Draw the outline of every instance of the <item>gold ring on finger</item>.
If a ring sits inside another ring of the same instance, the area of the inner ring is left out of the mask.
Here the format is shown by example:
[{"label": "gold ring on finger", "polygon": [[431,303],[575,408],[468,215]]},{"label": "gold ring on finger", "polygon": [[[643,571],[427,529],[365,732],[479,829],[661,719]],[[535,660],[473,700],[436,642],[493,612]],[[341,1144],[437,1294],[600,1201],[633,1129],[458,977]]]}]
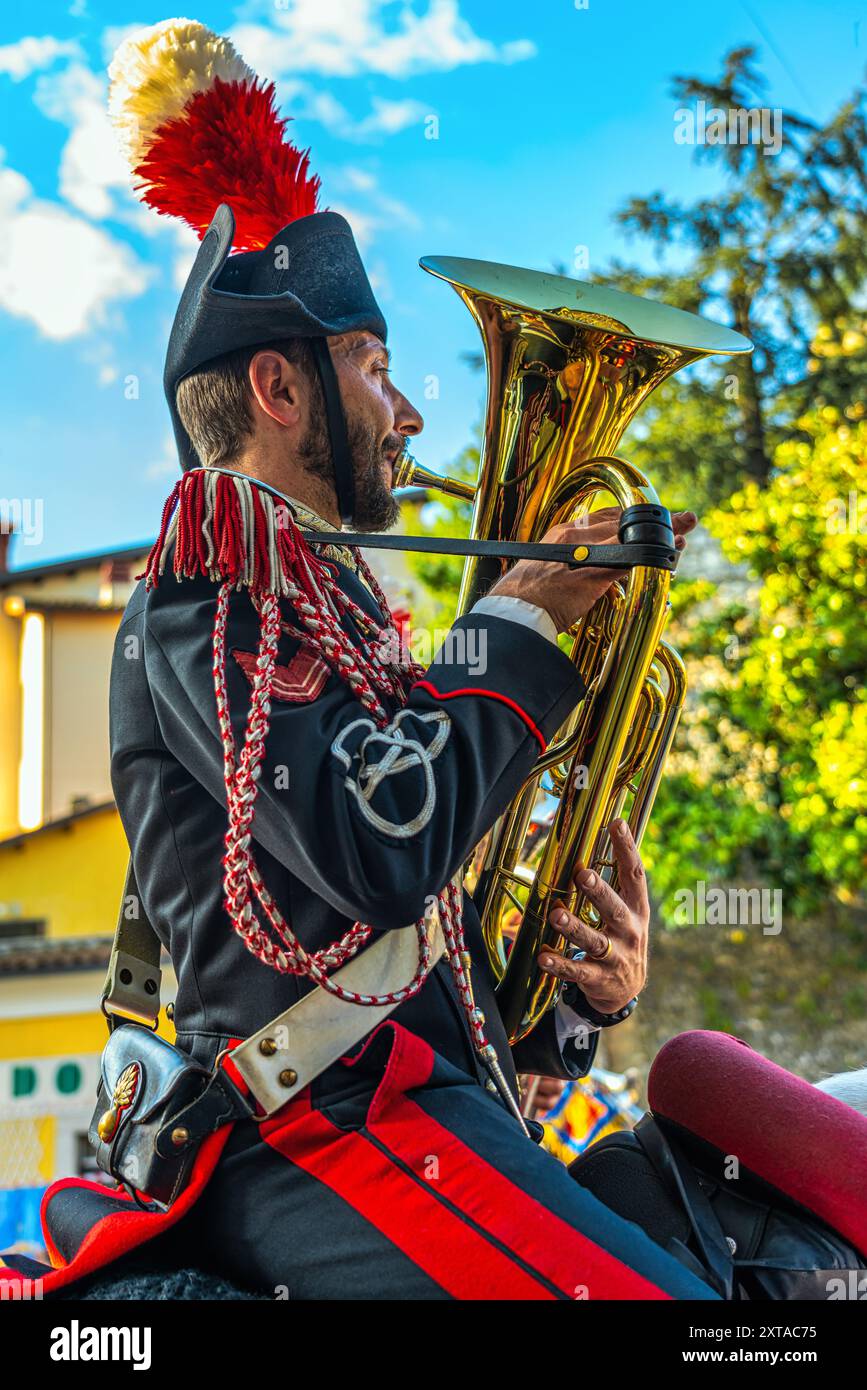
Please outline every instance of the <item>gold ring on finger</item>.
[{"label": "gold ring on finger", "polygon": [[605,933],[600,931],[598,934],[605,943],[605,949],[601,953],[593,951],[592,958],[598,962],[606,960],[610,955],[612,951],[612,945],[610,937]]}]

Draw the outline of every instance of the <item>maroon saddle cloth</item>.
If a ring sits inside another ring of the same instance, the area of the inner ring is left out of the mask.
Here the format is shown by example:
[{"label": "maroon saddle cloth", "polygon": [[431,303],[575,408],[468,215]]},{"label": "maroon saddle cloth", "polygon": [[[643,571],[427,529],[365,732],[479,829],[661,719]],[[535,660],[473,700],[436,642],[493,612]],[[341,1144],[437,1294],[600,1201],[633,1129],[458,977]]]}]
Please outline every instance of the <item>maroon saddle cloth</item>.
[{"label": "maroon saddle cloth", "polygon": [[742,1166],[819,1218],[864,1254],[867,1250],[867,1117],[760,1055],[739,1040],[720,1033],[697,1031],[680,1034],[661,1048],[649,1076],[648,1097],[652,1112],[699,1137],[718,1151],[737,1156]]},{"label": "maroon saddle cloth", "polygon": [[852,1296],[850,1270],[867,1291],[867,1117],[760,1055],[738,1039],[722,1033],[692,1030],[669,1041],[656,1056],[648,1080],[649,1112],[633,1131],[611,1135],[595,1144],[571,1167],[573,1177],[621,1215],[636,1222],[655,1240],[711,1280],[723,1297],[734,1299],[826,1299]]}]

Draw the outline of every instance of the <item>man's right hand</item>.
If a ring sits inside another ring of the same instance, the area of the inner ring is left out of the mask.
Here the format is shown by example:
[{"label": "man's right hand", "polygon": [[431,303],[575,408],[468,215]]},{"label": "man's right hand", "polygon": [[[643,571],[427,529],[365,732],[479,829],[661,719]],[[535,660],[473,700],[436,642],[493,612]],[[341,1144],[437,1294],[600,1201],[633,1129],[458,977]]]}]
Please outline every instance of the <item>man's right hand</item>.
[{"label": "man's right hand", "polygon": [[[614,581],[624,576],[628,571],[594,568],[570,568],[567,564],[544,561],[520,560],[492,586],[488,594],[516,597],[543,609],[550,615],[559,633],[567,630],[588,612]],[[577,521],[554,526],[542,538],[543,542],[597,545],[617,544],[620,508],[603,508]],[[672,522],[677,550],[685,548],[685,536],[698,522],[692,512],[673,513]]]}]

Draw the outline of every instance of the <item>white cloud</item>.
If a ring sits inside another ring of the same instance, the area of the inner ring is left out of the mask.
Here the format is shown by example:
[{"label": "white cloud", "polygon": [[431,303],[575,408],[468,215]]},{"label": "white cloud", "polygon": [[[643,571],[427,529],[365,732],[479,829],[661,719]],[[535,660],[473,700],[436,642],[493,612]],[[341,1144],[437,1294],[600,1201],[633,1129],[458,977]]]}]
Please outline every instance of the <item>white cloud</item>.
[{"label": "white cloud", "polygon": [[377,227],[397,222],[407,226],[417,228],[421,226],[421,221],[417,214],[407,205],[381,189],[374,175],[367,170],[354,166],[345,166],[336,174],[333,182],[337,189],[344,188],[355,194],[363,194],[374,210],[374,215],[368,215],[367,222],[371,232]]},{"label": "white cloud", "polygon": [[116,355],[116,343],[110,335],[104,333],[91,336],[80,349],[78,355],[81,361],[93,369],[96,381],[101,388],[106,388],[117,382],[120,376],[120,369]]},{"label": "white cloud", "polygon": [[60,76],[39,78],[33,98],[43,114],[70,126],[70,134],[62,153],[59,172],[59,190],[62,197],[89,217],[100,220],[112,216],[113,202],[110,189],[130,187],[130,175],[107,114],[106,80],[80,63],[72,63]]},{"label": "white cloud", "polygon": [[367,265],[368,273],[371,285],[377,298],[380,303],[387,303],[393,300],[394,296],[390,277],[387,266],[381,261],[375,261]]},{"label": "white cloud", "polygon": [[348,166],[342,170],[341,176],[346,185],[355,190],[366,192],[373,192],[377,186],[375,177],[368,171],[352,166]]},{"label": "white cloud", "polygon": [[61,342],[84,334],[104,323],[111,303],[140,295],[148,284],[148,272],[127,247],[56,203],[35,198],[30,183],[16,171],[5,166],[0,167],[0,214],[3,220],[3,236],[0,240],[0,309],[34,324],[43,336]]},{"label": "white cloud", "polygon": [[[161,217],[141,203],[132,191],[130,171],[121,151],[107,111],[107,82],[105,77],[92,71],[81,63],[72,63],[56,78],[40,78],[33,98],[43,114],[70,126],[70,134],[62,152],[59,174],[59,192],[66,201],[88,217],[97,220],[111,218],[150,238],[168,234],[178,249],[172,272],[173,283],[179,288],[183,287],[200,241],[191,229],[173,218]],[[115,29],[112,33],[111,52],[126,32]],[[132,25],[131,30],[141,29],[142,25]]]},{"label": "white cloud", "polygon": [[160,220],[172,234],[178,248],[173,267],[173,281],[176,288],[181,291],[185,285],[200,245],[200,239],[194,230],[175,219],[164,218]]},{"label": "white cloud", "polygon": [[[282,84],[279,94],[282,110],[288,110],[295,119],[311,120],[323,125],[328,130],[336,133],[343,131],[352,124],[352,119],[347,109],[329,91],[318,91],[306,83],[294,82],[290,84]],[[293,127],[290,123],[288,134],[290,139],[295,139]]]},{"label": "white cloud", "polygon": [[14,43],[0,47],[0,72],[10,76],[12,80],[18,82],[23,80],[34,72],[50,67],[60,57],[78,57],[81,51],[77,42],[57,39],[51,36],[37,37],[25,37]]},{"label": "white cloud", "polygon": [[[4,220],[13,216],[18,205],[32,193],[31,185],[25,177],[10,167],[2,166],[0,170],[0,217]],[[5,158],[5,151],[1,151],[0,158]]]},{"label": "white cloud", "polygon": [[355,138],[366,139],[379,134],[395,134],[412,125],[419,125],[430,112],[430,108],[417,100],[409,99],[393,101],[374,96],[372,100],[372,112],[354,125]]},{"label": "white cloud", "polygon": [[132,195],[126,204],[115,209],[113,216],[113,220],[131,228],[138,234],[150,239],[156,239],[164,229],[167,219],[159,216],[151,209]]},{"label": "white cloud", "polygon": [[363,256],[371,245],[377,230],[381,224],[379,219],[373,214],[365,212],[340,200],[330,200],[328,204],[329,210],[339,213],[349,222],[360,251]]},{"label": "white cloud", "polygon": [[370,256],[378,233],[390,223],[391,219],[376,211],[363,210],[353,203],[338,198],[329,200],[328,209],[342,215],[349,223],[360,252],[364,258],[371,283],[377,292],[384,287],[387,279],[385,268],[381,263],[375,267],[370,263]]},{"label": "white cloud", "polygon": [[[357,118],[329,91],[318,90],[305,81],[291,80],[280,84],[279,98],[283,109],[297,119],[317,122],[339,138],[364,143],[375,141],[379,136],[396,134],[413,125],[419,126],[431,112],[430,106],[411,98],[394,100],[373,96],[370,110],[365,116]],[[295,138],[290,124],[288,137]]]},{"label": "white cloud", "polygon": [[180,471],[180,466],[176,443],[173,435],[170,434],[164,437],[162,454],[145,467],[145,476],[150,479],[157,480],[169,477],[174,479]]},{"label": "white cloud", "polygon": [[264,0],[258,8],[272,16],[272,23],[241,23],[229,35],[247,62],[263,75],[275,78],[292,72],[315,72],[327,77],[349,77],[364,73],[376,73],[400,79],[424,72],[451,70],[460,66],[484,62],[514,63],[533,56],[537,50],[531,40],[521,39],[498,45],[477,35],[460,13],[458,0],[430,0],[421,15],[405,4],[396,12],[392,0],[287,0],[286,8],[274,8],[272,0]]}]

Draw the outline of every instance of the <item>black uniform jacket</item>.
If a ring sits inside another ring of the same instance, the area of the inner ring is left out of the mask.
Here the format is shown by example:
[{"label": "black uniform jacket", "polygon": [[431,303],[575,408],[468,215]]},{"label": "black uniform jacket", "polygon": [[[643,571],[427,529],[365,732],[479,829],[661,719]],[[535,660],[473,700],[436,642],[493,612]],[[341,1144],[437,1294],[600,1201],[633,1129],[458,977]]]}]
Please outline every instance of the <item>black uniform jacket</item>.
[{"label": "black uniform jacket", "polygon": [[[384,932],[416,921],[517,792],[540,751],[584,694],[572,664],[552,642],[521,624],[480,613],[460,618],[402,711],[388,706],[393,722],[382,736],[342,679],[306,665],[309,653],[294,636],[284,633],[254,822],[255,858],[274,899],[308,951],[338,939],[356,919]],[[257,960],[233,931],[222,905],[222,858],[226,821],[222,748],[217,727],[212,668],[212,635],[218,587],[206,578],[177,582],[170,570],[149,594],[141,582],[131,598],[116,640],[111,683],[112,782],[146,911],[170,954],[180,983],[174,1011],[179,1043],[202,1058],[228,1037],[244,1038],[284,1011],[312,986],[302,977],[279,974]],[[474,994],[510,1082],[518,1070],[565,1076],[582,1075],[590,1065],[594,1046],[561,1057],[551,1013],[511,1056],[496,1006],[477,911],[465,894],[465,931],[473,962]],[[463,1013],[448,966],[442,959],[417,996],[398,1007],[393,1017],[470,1075],[479,1075]],[[243,590],[231,598],[226,648],[227,685],[239,749],[251,691],[244,665],[257,650],[260,621]],[[345,591],[380,623],[383,618],[368,588],[351,568],[334,562],[332,571]],[[345,619],[346,630],[358,641],[351,618]]]}]

